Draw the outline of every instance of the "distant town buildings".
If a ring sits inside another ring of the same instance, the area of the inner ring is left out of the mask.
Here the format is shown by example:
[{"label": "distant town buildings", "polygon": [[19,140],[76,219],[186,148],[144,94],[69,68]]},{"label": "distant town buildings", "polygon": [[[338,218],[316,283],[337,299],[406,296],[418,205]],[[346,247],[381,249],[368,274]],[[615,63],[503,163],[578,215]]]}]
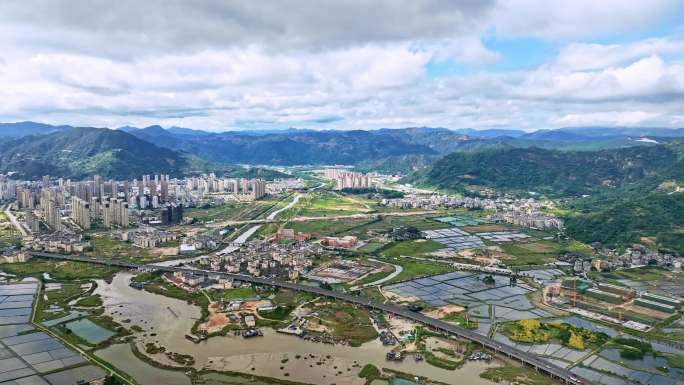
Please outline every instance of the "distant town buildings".
[{"label": "distant town buildings", "polygon": [[218,178],[214,173],[197,177],[190,177],[186,179],[185,187],[188,192],[195,192],[201,197],[208,195],[215,194],[222,195],[220,194],[228,195],[234,199],[241,200],[256,200],[260,199],[266,195],[266,181],[259,179],[246,179],[224,178]]},{"label": "distant town buildings", "polygon": [[217,246],[216,240],[211,237],[203,235],[196,235],[192,236],[189,236],[182,239],[180,247],[180,253],[196,252],[194,251],[209,249],[207,250],[215,249]]},{"label": "distant town buildings", "polygon": [[574,272],[580,273],[594,271],[608,271],[617,269],[650,265],[657,266],[670,267],[676,269],[681,268],[682,261],[684,258],[676,256],[670,253],[661,253],[650,249],[640,244],[635,244],[620,253],[614,250],[600,250],[601,258],[590,257],[586,255],[578,253],[570,253],[558,256],[557,260],[571,265]]},{"label": "distant town buildings", "polygon": [[26,249],[40,251],[59,253],[80,253],[90,248],[91,246],[90,242],[84,240],[80,234],[69,234],[61,232],[55,232],[50,234],[41,234],[25,241],[23,245]]},{"label": "distant town buildings", "polygon": [[371,188],[373,185],[370,175],[362,173],[348,171],[343,169],[331,168],[326,168],[324,171],[324,178],[335,180],[335,189],[339,190],[344,189],[350,189]]},{"label": "distant town buildings", "polygon": [[548,216],[535,212],[530,214],[518,211],[511,211],[507,212],[500,212],[493,215],[490,219],[496,222],[503,222],[519,226],[544,230],[545,229],[549,229],[562,230],[564,227],[564,221],[560,218]]},{"label": "distant town buildings", "polygon": [[531,198],[525,199],[501,198],[455,197],[439,194],[426,195],[422,194],[411,194],[403,198],[389,199],[384,199],[380,202],[385,206],[407,209],[419,208],[424,209],[435,209],[440,207],[455,208],[461,207],[466,209],[489,210],[495,211],[490,219],[496,222],[503,222],[525,227],[540,229],[550,229],[563,230],[564,224],[562,219],[542,213],[542,209],[553,203],[547,202],[541,202]]},{"label": "distant town buildings", "polygon": [[287,191],[299,190],[305,187],[303,179],[299,178],[293,178],[289,179],[277,179],[273,181],[266,184],[266,194],[278,194]]}]

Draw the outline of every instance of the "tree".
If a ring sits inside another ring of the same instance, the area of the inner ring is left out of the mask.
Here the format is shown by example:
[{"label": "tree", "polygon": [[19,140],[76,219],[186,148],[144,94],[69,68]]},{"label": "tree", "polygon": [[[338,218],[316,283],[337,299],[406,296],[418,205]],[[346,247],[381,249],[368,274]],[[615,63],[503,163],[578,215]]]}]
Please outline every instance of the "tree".
[{"label": "tree", "polygon": [[578,334],[572,331],[568,342],[568,346],[571,348],[579,350],[584,350],[585,346],[583,338]]},{"label": "tree", "polygon": [[115,376],[110,375],[106,377],[103,383],[103,385],[123,385],[124,383],[119,378]]}]

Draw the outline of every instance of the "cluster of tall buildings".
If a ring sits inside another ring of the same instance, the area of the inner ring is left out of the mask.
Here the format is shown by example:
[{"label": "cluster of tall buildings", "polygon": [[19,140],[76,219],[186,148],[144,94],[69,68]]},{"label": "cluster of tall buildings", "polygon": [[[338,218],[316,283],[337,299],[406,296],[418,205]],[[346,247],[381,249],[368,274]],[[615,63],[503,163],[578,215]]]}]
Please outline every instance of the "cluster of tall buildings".
[{"label": "cluster of tall buildings", "polygon": [[266,196],[266,181],[259,179],[217,178],[215,174],[211,174],[198,177],[191,177],[186,179],[186,189],[189,191],[197,191],[202,196],[206,194],[219,193],[232,193],[238,199],[249,199],[256,200]]},{"label": "cluster of tall buildings", "polygon": [[97,210],[101,213],[103,225],[106,227],[128,227],[130,223],[129,215],[128,204],[124,199],[110,198],[100,204],[100,210]]},{"label": "cluster of tall buildings", "polygon": [[[49,176],[45,176],[39,181],[16,182],[5,177],[0,178],[0,199],[7,200],[15,199],[17,208],[25,212],[26,224],[31,231],[36,232],[40,230],[40,219],[51,231],[62,231],[64,226],[62,219],[63,215],[67,215],[82,229],[89,229],[97,221],[105,227],[126,227],[130,225],[129,208],[152,209],[163,207],[170,200],[169,175],[144,175],[141,180],[125,181],[104,180],[101,176],[95,175],[92,180],[76,182],[62,179],[52,180]],[[182,216],[182,208],[168,215],[171,222],[178,222]]]},{"label": "cluster of tall buildings", "polygon": [[130,215],[139,215],[143,223],[170,225],[182,222],[184,207],[191,207],[206,198],[217,199],[258,200],[267,194],[267,182],[260,179],[221,178],[212,173],[196,177],[189,177],[182,180],[170,179],[169,175],[143,175],[140,179],[117,181],[96,175],[91,180],[77,181],[46,176],[36,181],[15,181],[4,175],[0,175],[0,201],[15,201],[16,208],[23,211],[27,228],[34,232],[44,229],[60,231],[71,222],[82,229],[89,229],[96,225],[107,227],[128,227],[131,221]]},{"label": "cluster of tall buildings", "polygon": [[369,188],[373,187],[372,180],[370,175],[357,172],[352,172],[344,169],[330,168],[324,169],[324,178],[335,180],[335,189],[339,190],[344,189],[356,189]]},{"label": "cluster of tall buildings", "polygon": [[90,228],[94,220],[101,220],[104,227],[110,228],[113,227],[128,227],[130,223],[128,204],[124,199],[112,198],[107,197],[102,200],[95,198],[90,203],[78,197],[73,196],[71,202],[71,218],[80,228],[85,230]]}]

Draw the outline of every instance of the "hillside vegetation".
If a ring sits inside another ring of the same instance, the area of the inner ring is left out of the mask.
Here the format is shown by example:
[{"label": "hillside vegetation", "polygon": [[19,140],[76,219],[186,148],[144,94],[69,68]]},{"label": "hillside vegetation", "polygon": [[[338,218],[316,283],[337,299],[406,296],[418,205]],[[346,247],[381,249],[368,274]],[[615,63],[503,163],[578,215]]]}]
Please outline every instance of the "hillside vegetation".
[{"label": "hillside vegetation", "polygon": [[566,218],[566,231],[576,239],[587,243],[598,242],[610,246],[619,246],[637,242],[656,247],[664,251],[668,251],[684,254],[684,192],[679,192],[664,190],[657,188],[651,191],[643,192],[639,189],[628,190],[623,188],[617,191],[605,193],[598,196],[570,201],[567,206],[577,210],[577,214]]},{"label": "hillside vegetation", "polygon": [[406,181],[467,193],[475,188],[485,187],[526,196],[528,192],[533,191],[560,199],[571,214],[566,217],[566,231],[570,236],[586,243],[598,242],[605,246],[622,246],[637,242],[668,251],[684,253],[684,142],[675,139],[670,144],[595,151],[572,152],[530,148],[500,148],[454,153],[444,157],[431,166],[408,177]]},{"label": "hillside vegetation", "polygon": [[40,136],[28,136],[2,143],[0,147],[0,173],[14,172],[18,177],[26,179],[38,179],[43,175],[52,175],[78,179],[98,174],[108,178],[131,178],[153,170],[157,172],[178,175],[187,165],[187,160],[178,152],[156,146],[123,132],[105,129],[85,128],[72,128]]},{"label": "hillside vegetation", "polygon": [[480,186],[512,191],[533,191],[553,196],[561,196],[590,194],[621,186],[657,175],[659,171],[668,169],[677,160],[677,153],[667,146],[654,146],[594,151],[571,152],[549,150],[536,148],[497,148],[453,153],[440,159],[430,168],[411,177],[409,181],[417,182],[442,188],[461,191],[467,186]]},{"label": "hillside vegetation", "polygon": [[220,175],[231,177],[273,179],[288,176],[275,170],[256,167],[244,167],[208,161],[194,155],[158,146],[123,131],[98,128],[80,128],[66,127],[39,135],[30,135],[8,140],[0,143],[0,173],[12,173],[16,179],[40,179],[43,175],[47,175],[75,179],[85,179],[97,174],[106,178],[119,179],[139,178],[143,174],[161,173],[176,176],[206,172],[214,172]]}]

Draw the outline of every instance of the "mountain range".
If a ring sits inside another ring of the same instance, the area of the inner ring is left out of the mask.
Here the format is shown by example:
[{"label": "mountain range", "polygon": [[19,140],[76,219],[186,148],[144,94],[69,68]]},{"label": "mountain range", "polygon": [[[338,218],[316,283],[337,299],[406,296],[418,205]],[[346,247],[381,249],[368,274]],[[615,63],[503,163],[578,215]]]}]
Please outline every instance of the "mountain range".
[{"label": "mountain range", "polygon": [[[119,165],[124,164],[135,174],[140,170],[159,168],[155,171],[183,172],[188,166],[199,167],[199,163],[216,165],[237,164],[284,165],[323,164],[353,164],[364,170],[376,170],[404,174],[427,168],[445,155],[495,149],[521,149],[532,148],[569,151],[585,151],[642,146],[647,147],[684,135],[684,129],[580,127],[528,132],[512,129],[475,130],[420,127],[393,129],[338,131],[318,131],[293,128],[275,131],[231,131],[218,133],[179,127],[163,128],[157,125],[143,128],[121,127],[115,130],[100,128],[78,128],[66,125],[58,126],[30,122],[0,124],[0,141],[3,151],[0,161],[0,171],[14,171],[22,175],[33,176],[43,167],[54,173],[64,173],[69,176],[76,177],[100,170],[100,174],[112,174]],[[39,157],[27,155],[26,149],[41,148]],[[66,153],[79,154],[77,159],[67,158]],[[161,157],[148,158],[150,153],[165,154]],[[83,134],[74,139],[74,131]],[[73,144],[77,142],[80,148],[74,149]]]},{"label": "mountain range", "polygon": [[684,129],[587,127],[537,131],[529,133],[517,130],[485,130],[432,128],[420,127],[416,128],[342,131],[318,131],[294,129],[268,132],[259,131],[214,133],[178,127],[165,129],[159,126],[142,128],[124,127],[114,130],[102,128],[82,128],[24,122],[0,124],[0,172],[24,179],[37,179],[46,174],[79,180],[97,174],[107,178],[128,179],[151,173],[178,175],[211,171],[235,177],[256,176],[269,179],[285,175],[266,168],[234,166],[240,164],[296,165],[301,164],[353,164],[358,170],[408,174],[404,181],[469,194],[477,194],[485,188],[521,195],[533,192],[557,198],[569,211],[566,220],[568,234],[587,243],[600,242],[606,245],[623,245],[629,242],[649,242],[661,249],[684,253],[684,140]]},{"label": "mountain range", "polygon": [[591,150],[628,147],[640,145],[647,146],[676,137],[684,136],[684,129],[646,128],[614,128],[598,127],[566,128],[551,130],[541,130],[529,133],[518,130],[508,129],[483,130],[418,127],[399,129],[391,129],[340,131],[318,131],[293,129],[266,132],[256,131],[231,131],[218,133],[176,128],[164,129],[158,125],[139,129],[127,127],[121,129],[142,139],[173,149],[188,152],[211,161],[235,163],[282,165],[317,164],[357,164],[365,162],[374,162],[393,157],[440,156],[454,152],[485,148],[497,148],[501,147],[524,148],[533,147],[566,150]]}]

